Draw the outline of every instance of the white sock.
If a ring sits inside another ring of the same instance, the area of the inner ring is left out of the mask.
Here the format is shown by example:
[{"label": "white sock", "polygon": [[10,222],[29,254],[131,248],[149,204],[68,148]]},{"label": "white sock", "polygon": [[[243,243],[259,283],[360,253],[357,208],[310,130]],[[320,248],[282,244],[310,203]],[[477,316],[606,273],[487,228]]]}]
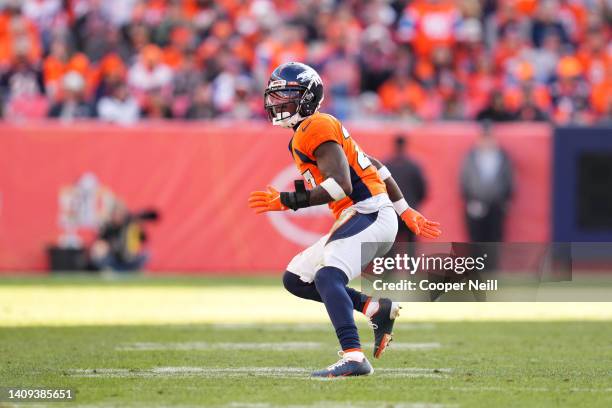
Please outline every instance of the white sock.
[{"label": "white sock", "polygon": [[379,309],[379,302],[373,299],[371,299],[366,308],[364,314],[369,318],[371,318]]},{"label": "white sock", "polygon": [[365,354],[361,351],[352,351],[348,352],[344,352],[343,357],[349,359],[347,360],[362,362],[365,358]]}]

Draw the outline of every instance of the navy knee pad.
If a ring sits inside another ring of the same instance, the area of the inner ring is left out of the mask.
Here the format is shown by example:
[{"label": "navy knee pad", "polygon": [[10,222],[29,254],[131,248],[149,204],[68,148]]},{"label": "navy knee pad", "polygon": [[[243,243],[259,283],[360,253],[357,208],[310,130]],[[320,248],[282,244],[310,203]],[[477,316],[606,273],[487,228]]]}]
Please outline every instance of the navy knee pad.
[{"label": "navy knee pad", "polygon": [[[308,283],[302,281],[299,276],[289,271],[286,271],[283,276],[283,284],[286,290],[292,294],[298,297],[319,302],[323,302],[321,296],[317,290],[314,282]],[[364,307],[368,300],[368,296],[352,288],[345,286],[345,289],[352,301],[354,310],[361,312],[364,312]]]},{"label": "navy knee pad", "polygon": [[322,285],[336,285],[340,284],[344,287],[348,282],[348,278],[346,274],[340,269],[335,267],[327,266],[322,268],[316,273],[314,281],[316,286],[318,287]]},{"label": "navy knee pad", "polygon": [[289,271],[286,271],[283,276],[283,284],[285,289],[294,295],[301,298],[315,301],[322,302],[322,300],[314,284],[310,283],[303,282],[299,277],[299,276]]}]

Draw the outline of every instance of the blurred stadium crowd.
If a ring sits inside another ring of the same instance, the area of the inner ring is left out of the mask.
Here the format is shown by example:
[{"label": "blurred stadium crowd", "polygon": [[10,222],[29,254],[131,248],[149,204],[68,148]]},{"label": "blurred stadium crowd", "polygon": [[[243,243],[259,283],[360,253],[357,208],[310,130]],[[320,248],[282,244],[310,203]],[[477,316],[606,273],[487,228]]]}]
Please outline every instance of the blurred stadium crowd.
[{"label": "blurred stadium crowd", "polygon": [[70,119],[96,117],[111,122],[130,123],[142,118],[233,119],[263,118],[262,90],[273,67],[288,60],[304,61],[321,71],[326,87],[325,110],[343,119],[399,118],[407,121],[483,119],[500,120],[549,120],[559,124],[573,123],[592,124],[612,120],[612,0],[402,0],[216,0],[0,0],[0,115],[10,119],[47,117]]}]

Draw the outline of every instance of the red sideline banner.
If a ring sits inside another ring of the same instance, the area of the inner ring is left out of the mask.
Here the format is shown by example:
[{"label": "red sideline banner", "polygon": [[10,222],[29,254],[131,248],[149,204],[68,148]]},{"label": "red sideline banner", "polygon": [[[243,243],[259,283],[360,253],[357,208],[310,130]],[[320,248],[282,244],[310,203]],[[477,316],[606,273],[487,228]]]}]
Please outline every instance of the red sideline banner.
[{"label": "red sideline banner", "polygon": [[[325,207],[310,208],[303,211],[256,215],[247,207],[248,194],[269,184],[286,190],[298,176],[287,148],[291,133],[263,123],[212,122],[195,124],[177,123],[150,123],[128,128],[92,123],[0,124],[0,273],[47,270],[45,249],[69,229],[90,240],[97,224],[104,216],[112,197],[118,197],[134,210],[152,206],[160,211],[162,221],[149,227],[150,272],[239,272],[252,273],[282,270],[293,256],[325,232],[333,220]],[[466,239],[459,185],[460,164],[478,134],[479,128],[473,124],[438,124],[409,127],[381,123],[369,125],[346,123],[348,129],[365,152],[384,160],[391,153],[393,137],[400,131],[409,137],[411,154],[423,167],[429,186],[428,198],[421,210],[430,218],[441,222],[445,241]],[[551,168],[551,129],[546,125],[514,124],[494,127],[494,132],[510,154],[515,169],[516,190],[507,225],[507,238],[511,241],[545,241],[549,239]]]}]

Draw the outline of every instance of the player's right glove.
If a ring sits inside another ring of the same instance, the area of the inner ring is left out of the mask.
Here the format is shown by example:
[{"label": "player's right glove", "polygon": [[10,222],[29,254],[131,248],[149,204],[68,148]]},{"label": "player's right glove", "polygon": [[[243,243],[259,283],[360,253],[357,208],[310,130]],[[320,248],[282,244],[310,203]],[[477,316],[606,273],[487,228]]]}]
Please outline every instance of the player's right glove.
[{"label": "player's right glove", "polygon": [[271,186],[267,186],[267,191],[256,191],[251,193],[248,201],[249,207],[254,208],[257,214],[269,211],[284,211],[289,209],[296,210],[309,206],[310,196],[310,192],[305,187],[304,180],[296,180],[295,183],[296,192],[279,192]]},{"label": "player's right glove", "polygon": [[267,191],[256,191],[251,193],[248,201],[249,207],[254,209],[257,214],[269,211],[281,211],[288,210],[288,207],[284,205],[281,201],[280,193],[272,186],[267,186]]},{"label": "player's right glove", "polygon": [[409,206],[404,199],[393,204],[397,213],[406,225],[415,235],[427,238],[436,238],[440,236],[442,232],[439,228],[440,223],[428,220],[421,214]]}]

